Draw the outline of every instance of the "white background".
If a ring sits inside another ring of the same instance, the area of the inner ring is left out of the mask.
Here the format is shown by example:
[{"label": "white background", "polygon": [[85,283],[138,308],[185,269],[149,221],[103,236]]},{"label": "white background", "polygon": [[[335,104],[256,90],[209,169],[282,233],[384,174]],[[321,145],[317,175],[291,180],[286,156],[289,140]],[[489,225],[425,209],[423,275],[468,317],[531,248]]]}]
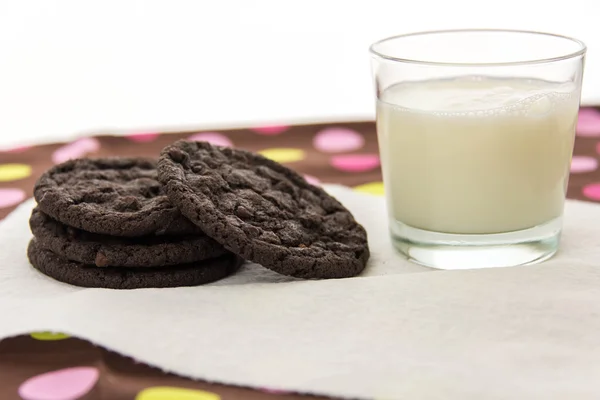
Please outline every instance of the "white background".
[{"label": "white background", "polygon": [[258,123],[299,122],[315,120],[372,118],[374,109],[368,47],[374,41],[387,36],[421,30],[451,28],[510,28],[548,31],[577,37],[588,44],[583,103],[600,103],[600,7],[595,0],[418,0],[304,1],[214,0],[0,0],[0,146],[51,140],[96,132],[233,126]]}]

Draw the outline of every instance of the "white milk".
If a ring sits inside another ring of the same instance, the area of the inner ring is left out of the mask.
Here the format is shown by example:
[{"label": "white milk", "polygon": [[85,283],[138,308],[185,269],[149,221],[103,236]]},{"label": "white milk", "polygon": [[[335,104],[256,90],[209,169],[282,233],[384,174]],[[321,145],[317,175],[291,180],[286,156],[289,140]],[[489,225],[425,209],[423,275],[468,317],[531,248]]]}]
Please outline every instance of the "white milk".
[{"label": "white milk", "polygon": [[524,229],[545,223],[561,215],[567,184],[580,96],[574,85],[524,79],[503,79],[471,77],[451,80],[441,80],[407,83],[392,86],[382,93],[378,106],[377,124],[384,177],[391,218],[413,227],[436,232],[467,234],[499,233]]}]

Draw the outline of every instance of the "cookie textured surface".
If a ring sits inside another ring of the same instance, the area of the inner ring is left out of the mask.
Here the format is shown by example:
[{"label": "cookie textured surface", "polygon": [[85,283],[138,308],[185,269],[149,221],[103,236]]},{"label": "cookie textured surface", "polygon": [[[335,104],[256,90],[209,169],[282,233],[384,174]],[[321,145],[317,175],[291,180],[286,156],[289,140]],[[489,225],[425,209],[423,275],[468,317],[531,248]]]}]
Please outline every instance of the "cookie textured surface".
[{"label": "cookie textured surface", "polygon": [[28,244],[28,257],[32,266],[44,274],[61,282],[83,287],[120,289],[156,288],[187,286],[195,286],[212,282],[226,277],[235,271],[242,264],[243,260],[232,254],[223,255],[217,258],[200,262],[180,265],[176,267],[140,269],[116,268],[98,268],[94,266],[89,266],[62,258],[50,251],[40,248],[34,238]]},{"label": "cookie textured surface", "polygon": [[122,267],[158,267],[189,263],[216,257],[225,254],[226,250],[217,242],[205,235],[181,236],[146,236],[131,238],[101,235],[87,232],[62,224],[35,208],[32,213],[29,222],[31,230],[36,238],[37,244],[40,248],[49,250],[64,258],[86,264],[93,264],[99,267],[117,266]]},{"label": "cookie textured surface", "polygon": [[46,171],[35,184],[34,195],[40,209],[53,218],[65,224],[90,232],[115,236],[140,236],[152,234],[193,234],[199,232],[198,228],[183,216],[171,203],[157,180],[156,160],[141,158],[105,158],[103,159],[82,159],[72,160],[55,166]]},{"label": "cookie textured surface", "polygon": [[273,161],[251,152],[214,146],[205,142],[191,142],[181,140],[163,149],[158,165],[158,176],[173,204],[177,205],[181,212],[210,236],[232,252],[282,274],[303,278],[343,278],[357,275],[364,269],[369,257],[369,251],[366,232],[345,207],[323,190],[308,183],[297,173]]}]

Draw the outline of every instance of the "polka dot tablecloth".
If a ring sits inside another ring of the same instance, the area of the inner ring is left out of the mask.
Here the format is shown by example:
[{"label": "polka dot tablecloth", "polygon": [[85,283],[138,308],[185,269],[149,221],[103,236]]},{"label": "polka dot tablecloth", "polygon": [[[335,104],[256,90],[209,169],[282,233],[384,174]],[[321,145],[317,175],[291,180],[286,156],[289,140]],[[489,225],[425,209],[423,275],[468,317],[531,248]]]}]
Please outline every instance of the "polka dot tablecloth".
[{"label": "polka dot tablecloth", "polygon": [[[31,196],[34,182],[43,171],[53,165],[75,157],[94,156],[156,156],[164,146],[180,138],[208,141],[220,145],[248,149],[285,164],[299,171],[312,183],[338,183],[352,187],[358,191],[379,195],[383,193],[375,127],[374,122],[357,122],[294,126],[264,126],[245,129],[172,133],[139,132],[124,136],[103,135],[83,138],[67,143],[14,148],[0,152],[0,218],[4,217],[19,204]],[[30,334],[0,341],[0,400],[86,400],[99,399],[122,400],[205,400],[324,399],[262,388],[258,389],[242,388],[194,381],[165,373],[79,339],[57,332],[34,332]],[[568,192],[568,198],[600,202],[600,110],[593,108],[583,108],[580,113]]]}]

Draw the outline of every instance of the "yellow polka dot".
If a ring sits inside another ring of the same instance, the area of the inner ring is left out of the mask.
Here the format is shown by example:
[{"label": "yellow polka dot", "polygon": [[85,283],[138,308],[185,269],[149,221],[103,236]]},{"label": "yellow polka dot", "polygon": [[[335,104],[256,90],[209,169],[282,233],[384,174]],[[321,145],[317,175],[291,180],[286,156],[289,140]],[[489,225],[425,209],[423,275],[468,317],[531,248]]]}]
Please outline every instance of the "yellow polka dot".
[{"label": "yellow polka dot", "polygon": [[383,182],[373,182],[365,184],[354,187],[354,190],[363,193],[371,194],[372,195],[383,196],[384,194],[384,187]]},{"label": "yellow polka dot", "polygon": [[57,333],[44,331],[42,332],[35,332],[31,333],[31,337],[38,340],[47,341],[61,340],[69,338],[70,336],[63,333]]},{"label": "yellow polka dot", "polygon": [[13,181],[25,178],[31,175],[31,166],[24,164],[11,163],[13,164],[0,164],[0,182]]},{"label": "yellow polka dot", "polygon": [[266,149],[259,152],[263,156],[277,162],[282,163],[286,163],[299,161],[305,158],[305,153],[303,150],[294,148],[269,148],[271,149]]},{"label": "yellow polka dot", "polygon": [[134,400],[221,400],[220,396],[214,393],[198,390],[165,386],[163,387],[153,387],[145,389],[138,393]]}]

